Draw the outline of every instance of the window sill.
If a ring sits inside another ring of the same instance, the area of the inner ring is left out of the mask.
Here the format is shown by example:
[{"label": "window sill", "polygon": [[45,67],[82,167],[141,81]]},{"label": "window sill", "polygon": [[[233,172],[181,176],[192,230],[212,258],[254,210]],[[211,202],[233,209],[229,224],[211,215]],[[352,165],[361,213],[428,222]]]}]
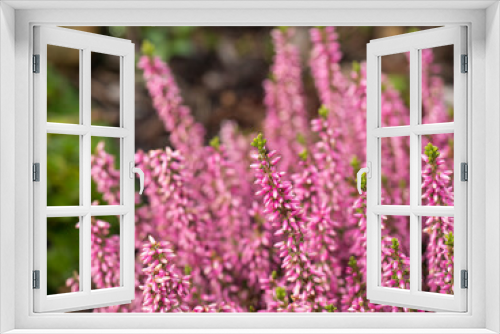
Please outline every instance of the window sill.
[{"label": "window sill", "polygon": [[131,329],[127,330],[119,329],[110,329],[106,330],[98,329],[42,329],[18,329],[5,332],[5,334],[85,334],[176,334],[228,334],[232,333],[255,334],[310,334],[376,334],[384,333],[385,334],[425,334],[477,334],[496,333],[487,329],[476,328],[478,329],[310,329],[312,330],[297,329],[293,330],[289,329],[215,329],[206,330],[200,329],[147,329]]}]

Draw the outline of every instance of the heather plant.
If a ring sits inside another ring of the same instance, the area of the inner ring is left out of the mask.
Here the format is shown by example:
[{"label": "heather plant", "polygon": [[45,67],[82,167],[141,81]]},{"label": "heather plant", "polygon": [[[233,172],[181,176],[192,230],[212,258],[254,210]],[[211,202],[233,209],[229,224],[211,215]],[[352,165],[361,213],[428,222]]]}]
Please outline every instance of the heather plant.
[{"label": "heather plant", "polygon": [[[366,63],[355,63],[347,70],[341,68],[342,52],[334,26],[310,28],[311,50],[308,64],[321,106],[317,114],[307,111],[303,80],[306,72],[294,41],[296,30],[292,28],[275,28],[271,33],[275,51],[269,77],[263,84],[267,111],[259,134],[242,130],[232,121],[222,122],[219,136],[207,139],[205,129],[194,117],[182,98],[179,87],[169,66],[155,55],[151,44],[146,43],[138,63],[154,107],[169,136],[168,146],[136,154],[136,164],[145,174],[144,195],[136,195],[136,267],[135,274],[136,298],[131,304],[95,309],[99,312],[348,312],[410,311],[402,308],[371,304],[366,296],[366,194],[357,194],[355,173],[366,161]],[[425,247],[424,288],[432,292],[453,293],[453,219],[444,217],[422,218]],[[382,217],[382,285],[405,290],[409,288],[409,234],[405,218]],[[448,141],[440,139],[426,146],[423,158],[422,205],[453,205],[453,192],[449,168],[442,157],[451,155]],[[92,222],[92,284],[104,288],[116,283],[119,272],[115,255],[117,238],[103,221]],[[402,138],[394,138],[383,143],[384,159],[392,159],[403,166],[396,171],[387,166],[382,172],[398,181],[396,186],[388,181],[382,184],[383,198],[393,204],[401,204],[409,197],[403,186],[409,184],[409,158],[406,143]],[[444,83],[439,77],[439,68],[433,65],[432,50],[423,50],[423,103],[428,121],[449,121],[449,111],[444,99]],[[119,175],[112,158],[101,143],[92,154],[92,177],[105,203],[119,204]],[[383,75],[382,114],[385,124],[394,125],[408,124],[408,107],[388,76]],[[78,275],[66,281],[73,291],[78,290]]]}]

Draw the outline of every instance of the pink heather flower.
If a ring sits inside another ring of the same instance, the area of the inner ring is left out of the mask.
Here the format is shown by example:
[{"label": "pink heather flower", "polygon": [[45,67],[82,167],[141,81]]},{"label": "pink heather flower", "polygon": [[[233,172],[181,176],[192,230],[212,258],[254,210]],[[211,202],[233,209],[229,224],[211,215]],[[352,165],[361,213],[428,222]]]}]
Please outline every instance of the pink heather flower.
[{"label": "pink heather flower", "polygon": [[92,280],[96,287],[96,288],[100,289],[120,286],[120,240],[119,235],[110,235],[110,223],[96,218],[92,217],[91,222],[91,272]]},{"label": "pink heather flower", "polygon": [[[433,292],[453,294],[454,273],[453,260],[454,240],[453,236],[454,226],[454,221],[452,217],[422,217],[423,231],[427,237],[422,242],[427,245],[425,256],[428,274],[426,282],[427,286],[423,288]],[[451,170],[445,170],[444,161],[440,156],[440,150],[430,142],[425,148],[425,153],[422,158],[425,164],[423,168],[422,201],[422,205],[443,206],[453,205],[453,193],[450,176]]]},{"label": "pink heather flower", "polygon": [[199,305],[193,308],[193,312],[196,313],[228,313],[239,312],[243,311],[240,308],[236,307],[232,304],[227,304],[223,302],[219,304],[214,303],[207,305]]},{"label": "pink heather flower", "polygon": [[[279,149],[282,155],[280,167],[283,171],[292,172],[296,170],[298,159],[298,155],[304,147],[304,142],[308,142],[308,118],[302,81],[302,70],[298,48],[292,44],[291,40],[295,34],[295,28],[283,28],[279,29],[273,29],[271,33],[273,38],[275,49],[275,54],[271,68],[271,78],[264,81],[265,103],[267,110],[266,118],[263,124],[264,130],[269,141],[269,147],[273,149]],[[298,134],[302,135],[302,139],[298,138]]]},{"label": "pink heather flower", "polygon": [[190,276],[179,273],[173,261],[175,256],[168,242],[156,242],[154,238],[150,236],[149,243],[144,244],[143,251],[140,256],[145,267],[143,271],[146,277],[144,284],[141,288],[143,291],[143,307],[146,312],[179,312],[188,311],[189,309],[184,303],[185,298],[189,292],[190,284]]},{"label": "pink heather flower", "polygon": [[292,310],[306,310],[304,303],[309,300],[313,300],[324,291],[324,273],[310,262],[308,244],[309,236],[305,217],[299,203],[294,197],[291,182],[281,180],[285,172],[278,172],[275,168],[281,157],[277,155],[276,151],[268,152],[265,147],[266,141],[260,133],[251,144],[258,149],[258,154],[255,154],[255,162],[251,167],[255,170],[256,182],[261,188],[256,195],[263,197],[265,211],[275,230],[275,234],[283,239],[275,244],[279,251],[279,255],[282,261],[283,276],[287,283],[293,301]]},{"label": "pink heather flower", "polygon": [[342,57],[342,53],[337,39],[338,37],[335,31],[335,27],[326,27],[310,28],[310,34],[312,45],[310,60],[310,65],[313,76],[315,80],[317,91],[319,92],[322,103],[327,106],[331,106],[335,103],[337,98],[334,95],[335,87],[339,86],[338,80],[343,80],[340,70],[340,61]]},{"label": "pink heather flower", "polygon": [[438,148],[430,143],[425,148],[425,154],[422,155],[423,164],[422,173],[423,180],[422,185],[422,205],[439,206],[453,206],[454,201],[450,175],[453,174],[451,170],[446,169],[444,159],[440,158],[440,153]]},{"label": "pink heather flower", "polygon": [[79,274],[76,272],[74,272],[72,277],[68,278],[66,281],[66,286],[69,287],[71,292],[76,292],[80,291],[79,282]]},{"label": "pink heather flower", "polygon": [[[312,44],[310,67],[321,104],[320,114],[309,127],[298,48],[293,44],[294,28],[274,29],[272,33],[276,52],[271,70],[271,78],[264,83],[267,114],[263,126],[270,147],[281,150],[281,160],[276,153],[265,150],[252,158],[249,135],[238,131],[234,123],[223,124],[220,132],[221,142],[214,141],[205,147],[205,130],[194,118],[182,98],[170,68],[157,57],[143,56],[139,61],[153,105],[170,136],[171,147],[136,153],[136,163],[145,173],[145,191],[143,196],[136,195],[136,298],[131,304],[99,308],[96,312],[188,311],[197,312],[230,312],[254,311],[263,312],[348,311],[363,312],[408,310],[372,304],[366,298],[366,198],[356,193],[355,172],[366,163],[366,63],[354,63],[351,71],[340,71],[341,52],[335,28],[325,27],[310,29]],[[450,293],[453,285],[453,220],[449,218],[425,218],[424,242],[429,245],[424,255],[428,271],[424,286],[429,291]],[[398,287],[407,285],[407,232],[401,220],[387,220],[382,242],[387,253],[383,260],[385,285]],[[444,97],[444,83],[439,77],[440,69],[433,64],[432,50],[423,54],[423,94],[424,122],[445,121],[449,118]],[[453,205],[453,190],[446,178],[451,176],[444,162],[423,160],[423,205]],[[98,145],[92,160],[92,177],[107,204],[119,204],[119,172],[114,169],[113,157],[106,153],[103,143]],[[93,285],[114,283],[119,267],[111,251],[118,237],[104,227],[92,230],[95,247],[96,278]],[[384,124],[407,124],[408,110],[399,93],[383,75],[382,116]],[[407,151],[402,138],[396,138],[383,146],[384,154],[401,163],[408,163]],[[383,186],[384,200],[394,204],[405,201],[407,194],[388,183]],[[408,168],[385,169],[384,174],[403,181],[408,180]],[[433,138],[433,144],[441,148],[444,156],[451,156],[447,139]],[[66,281],[73,292],[78,290],[78,275]],[[175,250],[176,257],[169,256],[166,250]],[[391,243],[395,235],[398,239],[397,248]],[[148,235],[163,242],[148,241]],[[143,258],[145,248],[152,256]],[[257,181],[255,185],[251,170],[256,173]],[[112,270],[104,270],[113,262]]]},{"label": "pink heather flower", "polygon": [[114,157],[105,151],[105,142],[99,142],[95,150],[95,152],[91,157],[91,175],[97,186],[97,190],[102,196],[105,201],[110,205],[120,205],[120,171],[115,169],[115,164]]},{"label": "pink heather flower", "polygon": [[196,122],[190,112],[189,108],[184,105],[179,89],[170,68],[158,57],[141,56],[137,66],[144,71],[144,78],[149,92],[153,101],[153,104],[165,126],[165,129],[170,132],[170,141],[175,148],[185,153],[189,153],[186,157],[193,160],[194,165],[199,158],[197,154],[202,149],[203,145],[205,130],[202,125]]},{"label": "pink heather flower", "polygon": [[389,287],[394,287],[402,289],[410,289],[409,274],[410,259],[403,253],[401,251],[399,242],[397,238],[383,237],[382,240],[382,286]]}]

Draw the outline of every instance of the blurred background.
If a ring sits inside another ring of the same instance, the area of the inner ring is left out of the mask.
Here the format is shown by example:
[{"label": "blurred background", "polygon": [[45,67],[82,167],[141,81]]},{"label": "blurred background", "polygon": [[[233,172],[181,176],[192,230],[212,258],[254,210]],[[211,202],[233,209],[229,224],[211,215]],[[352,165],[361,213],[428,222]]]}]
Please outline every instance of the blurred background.
[{"label": "blurred background", "polygon": [[[259,130],[265,114],[263,82],[268,76],[274,52],[270,35],[271,27],[65,27],[93,33],[128,39],[136,45],[136,61],[140,57],[141,46],[146,39],[153,44],[158,55],[169,64],[178,83],[185,102],[198,122],[202,123],[207,131],[206,141],[217,135],[223,120],[235,120],[241,130]],[[48,50],[48,122],[79,123],[79,51],[70,49],[50,46]],[[48,135],[48,205],[79,205],[79,151],[78,137],[65,135]],[[74,218],[60,218],[49,221],[48,238],[48,294],[68,292],[64,282],[78,270],[78,234],[74,227],[78,220]],[[92,53],[91,63],[92,125],[119,126],[119,105],[120,101],[119,72],[120,66],[118,57]],[[168,135],[158,118],[144,84],[141,71],[137,70],[135,90],[136,150],[161,148],[169,145]],[[344,71],[349,71],[355,62],[363,62],[366,58],[366,44],[371,40],[431,28],[427,27],[338,27],[337,31],[343,55],[341,66]],[[304,67],[303,77],[308,111],[311,117],[315,116],[320,105],[308,65],[311,48],[308,27],[298,27],[294,43],[299,46]],[[399,61],[395,60],[383,63],[384,71],[402,96],[409,96],[407,62],[402,56]],[[444,61],[452,56],[453,48],[437,48],[434,55],[435,61],[442,63],[441,73],[446,85],[452,85],[452,62]],[[105,140],[106,151],[118,158],[119,146],[116,140],[104,138],[94,138],[92,144],[93,151],[98,141]],[[102,197],[92,184],[92,199],[103,203]]]}]

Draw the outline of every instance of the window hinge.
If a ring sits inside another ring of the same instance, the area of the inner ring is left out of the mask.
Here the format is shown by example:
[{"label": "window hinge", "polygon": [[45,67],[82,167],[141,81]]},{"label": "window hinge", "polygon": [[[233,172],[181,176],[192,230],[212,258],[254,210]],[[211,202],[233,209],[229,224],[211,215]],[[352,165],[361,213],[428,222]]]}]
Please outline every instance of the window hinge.
[{"label": "window hinge", "polygon": [[33,73],[40,73],[40,55],[38,54],[34,54],[33,57]]},{"label": "window hinge", "polygon": [[33,289],[40,289],[40,271],[38,270],[34,270],[32,276],[32,285]]},{"label": "window hinge", "polygon": [[40,164],[38,163],[34,163],[33,166],[33,174],[32,178],[34,182],[39,182],[40,180]]},{"label": "window hinge", "polygon": [[461,270],[461,288],[463,289],[467,289],[468,287],[468,271],[466,270]]},{"label": "window hinge", "polygon": [[468,164],[466,163],[461,163],[461,181],[468,181]]},{"label": "window hinge", "polygon": [[463,54],[462,56],[461,54],[461,73],[468,73],[468,56]]}]

